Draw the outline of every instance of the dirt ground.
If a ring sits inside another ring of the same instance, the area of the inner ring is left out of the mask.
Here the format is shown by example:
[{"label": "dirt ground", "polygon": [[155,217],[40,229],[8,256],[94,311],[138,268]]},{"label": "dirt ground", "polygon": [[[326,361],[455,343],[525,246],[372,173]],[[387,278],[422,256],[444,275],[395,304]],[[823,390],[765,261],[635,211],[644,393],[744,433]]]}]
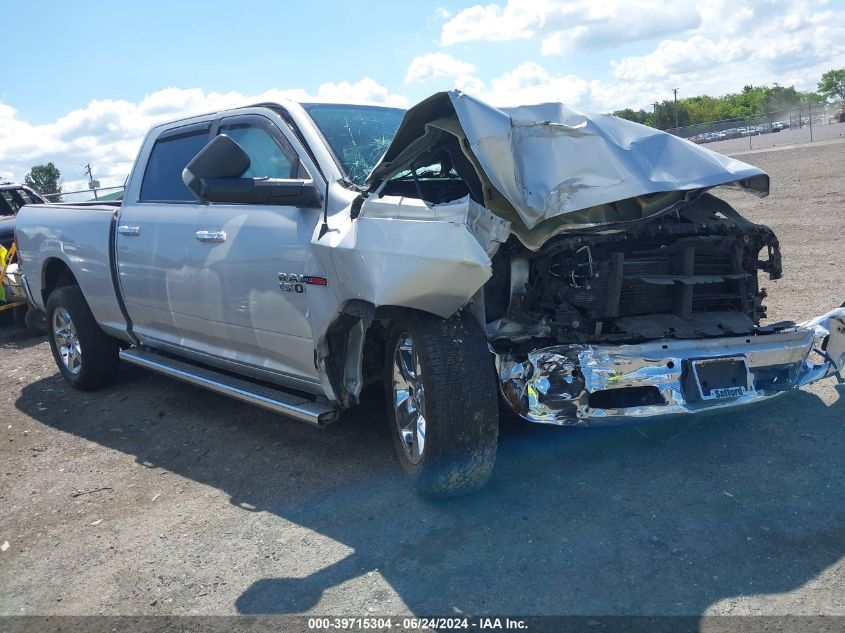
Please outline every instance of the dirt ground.
[{"label": "dirt ground", "polygon": [[[123,367],[116,385],[96,393],[75,392],[58,376],[46,342],[7,325],[0,329],[3,393],[0,403],[0,605],[0,614],[214,614],[307,613],[346,615],[389,614],[845,614],[845,391],[831,380],[774,401],[736,412],[606,429],[576,430],[531,426],[510,418],[504,425],[496,471],[488,489],[472,497],[437,503],[422,501],[406,485],[392,455],[380,402],[376,400],[325,430],[315,429],[132,367]],[[744,158],[772,174],[771,197],[730,196],[744,213],[775,228],[784,250],[785,279],[767,283],[771,319],[805,319],[842,304],[845,295],[842,267],[845,237],[844,143],[752,154]]]}]

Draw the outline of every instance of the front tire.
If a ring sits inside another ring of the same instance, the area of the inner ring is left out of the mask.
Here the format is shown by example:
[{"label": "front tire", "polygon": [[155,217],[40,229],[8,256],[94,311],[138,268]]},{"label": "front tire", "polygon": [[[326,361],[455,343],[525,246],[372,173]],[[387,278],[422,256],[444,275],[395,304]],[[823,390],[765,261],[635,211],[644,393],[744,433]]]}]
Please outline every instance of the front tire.
[{"label": "front tire", "polygon": [[46,321],[48,328],[48,338],[53,355],[59,370],[67,381],[75,388],[81,390],[92,390],[110,383],[114,380],[119,366],[119,346],[117,340],[105,334],[96,322],[79,287],[72,285],[58,288],[50,294],[46,306]]},{"label": "front tire", "polygon": [[495,377],[486,339],[479,325],[470,314],[460,313],[447,320],[420,312],[395,320],[391,326],[386,347],[385,370],[388,415],[394,449],[403,471],[419,493],[431,497],[451,497],[475,492],[485,485],[493,470],[498,438],[498,409]]}]

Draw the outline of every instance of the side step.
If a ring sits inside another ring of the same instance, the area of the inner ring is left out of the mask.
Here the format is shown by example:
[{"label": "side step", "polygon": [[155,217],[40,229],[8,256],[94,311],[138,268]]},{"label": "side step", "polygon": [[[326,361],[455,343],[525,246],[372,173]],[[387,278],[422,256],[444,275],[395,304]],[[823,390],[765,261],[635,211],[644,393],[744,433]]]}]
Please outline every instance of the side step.
[{"label": "side step", "polygon": [[212,391],[318,426],[322,426],[337,419],[338,410],[330,405],[317,403],[301,396],[291,394],[280,389],[265,386],[184,361],[143,349],[131,348],[119,352],[122,360]]}]

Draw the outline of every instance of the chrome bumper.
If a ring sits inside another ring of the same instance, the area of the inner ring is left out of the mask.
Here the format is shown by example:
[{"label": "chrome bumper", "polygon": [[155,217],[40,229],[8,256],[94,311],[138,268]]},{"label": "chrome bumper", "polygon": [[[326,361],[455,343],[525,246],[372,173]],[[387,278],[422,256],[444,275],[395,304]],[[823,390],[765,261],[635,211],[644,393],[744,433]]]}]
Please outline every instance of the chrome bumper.
[{"label": "chrome bumper", "polygon": [[695,412],[742,405],[767,399],[831,375],[839,375],[845,368],[845,310],[844,306],[782,332],[741,337],[683,340],[659,340],[637,345],[579,345],[557,346],[532,351],[523,358],[497,353],[496,360],[502,394],[515,411],[529,421],[561,425],[591,425],[622,422],[637,418]]}]

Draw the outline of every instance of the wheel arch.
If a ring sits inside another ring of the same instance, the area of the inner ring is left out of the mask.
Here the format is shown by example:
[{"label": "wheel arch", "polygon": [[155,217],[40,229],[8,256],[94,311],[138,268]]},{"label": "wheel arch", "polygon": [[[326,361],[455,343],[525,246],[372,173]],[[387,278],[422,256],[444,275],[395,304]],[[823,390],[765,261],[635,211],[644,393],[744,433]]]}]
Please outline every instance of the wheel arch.
[{"label": "wheel arch", "polygon": [[41,288],[42,299],[45,306],[50,293],[57,288],[70,285],[78,285],[78,282],[69,265],[63,260],[57,257],[50,257],[45,262],[42,268],[42,290]]},{"label": "wheel arch", "polygon": [[[425,314],[439,318],[438,314],[417,308],[395,305],[375,305],[367,300],[353,299],[345,303],[327,329],[323,345],[318,346],[317,365],[327,376],[334,393],[342,407],[348,408],[358,404],[362,389],[380,380],[384,364],[384,347],[391,322],[410,314]],[[483,312],[479,312],[476,302],[470,302],[456,311],[469,310],[483,326]]]}]

